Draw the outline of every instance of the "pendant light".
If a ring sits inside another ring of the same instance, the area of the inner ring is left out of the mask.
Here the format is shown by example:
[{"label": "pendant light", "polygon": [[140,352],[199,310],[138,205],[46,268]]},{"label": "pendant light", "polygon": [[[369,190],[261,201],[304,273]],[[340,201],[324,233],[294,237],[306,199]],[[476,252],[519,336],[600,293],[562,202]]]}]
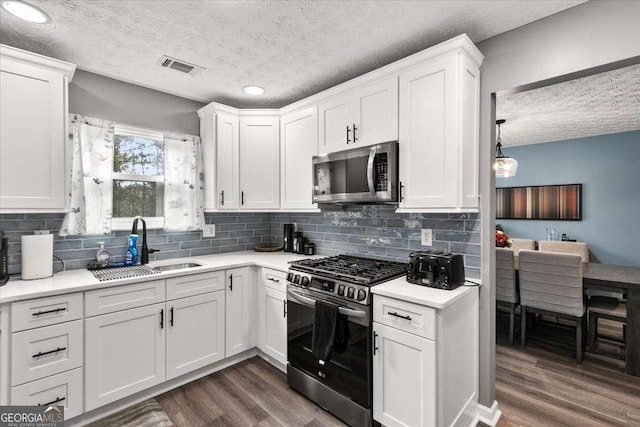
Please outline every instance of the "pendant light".
[{"label": "pendant light", "polygon": [[498,133],[496,142],[496,146],[495,161],[493,167],[494,168],[496,177],[508,178],[509,177],[515,176],[518,166],[518,162],[514,159],[504,155],[501,148],[502,148],[500,132],[500,126],[507,121],[503,119],[498,119],[496,123],[498,127]]}]

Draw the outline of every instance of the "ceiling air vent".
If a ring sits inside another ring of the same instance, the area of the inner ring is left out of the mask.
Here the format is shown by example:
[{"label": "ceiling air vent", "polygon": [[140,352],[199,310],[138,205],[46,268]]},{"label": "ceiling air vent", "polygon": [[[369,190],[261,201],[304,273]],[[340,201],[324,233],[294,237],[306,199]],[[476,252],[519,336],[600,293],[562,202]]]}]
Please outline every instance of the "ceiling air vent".
[{"label": "ceiling air vent", "polygon": [[163,55],[158,63],[158,65],[164,68],[168,68],[188,74],[195,76],[201,73],[205,68],[192,64],[190,64],[184,61],[178,60],[174,58],[165,55]]}]

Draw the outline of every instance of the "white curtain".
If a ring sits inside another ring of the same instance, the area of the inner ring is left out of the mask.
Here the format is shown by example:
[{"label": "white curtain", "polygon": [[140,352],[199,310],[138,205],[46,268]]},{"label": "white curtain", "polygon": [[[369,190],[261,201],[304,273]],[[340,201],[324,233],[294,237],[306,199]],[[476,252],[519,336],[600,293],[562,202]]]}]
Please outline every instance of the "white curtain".
[{"label": "white curtain", "polygon": [[165,133],[165,189],[164,200],[165,230],[176,231],[201,230],[204,224],[203,195],[203,184],[201,150],[200,137]]},{"label": "white curtain", "polygon": [[69,211],[65,216],[60,232],[61,236],[72,235],[84,235],[107,234],[111,232],[113,185],[112,181],[114,122],[75,115],[71,115],[70,132],[67,148],[71,156],[69,175],[70,179],[68,197]]}]

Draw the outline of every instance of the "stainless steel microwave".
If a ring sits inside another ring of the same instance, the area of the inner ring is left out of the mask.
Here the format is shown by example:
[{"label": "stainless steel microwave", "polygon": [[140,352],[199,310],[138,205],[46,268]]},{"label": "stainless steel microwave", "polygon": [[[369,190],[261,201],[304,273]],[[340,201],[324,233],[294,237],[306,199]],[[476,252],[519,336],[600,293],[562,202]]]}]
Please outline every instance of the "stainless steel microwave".
[{"label": "stainless steel microwave", "polygon": [[338,152],[313,156],[313,203],[396,203],[398,199],[398,141],[393,141],[375,145],[356,148]]}]

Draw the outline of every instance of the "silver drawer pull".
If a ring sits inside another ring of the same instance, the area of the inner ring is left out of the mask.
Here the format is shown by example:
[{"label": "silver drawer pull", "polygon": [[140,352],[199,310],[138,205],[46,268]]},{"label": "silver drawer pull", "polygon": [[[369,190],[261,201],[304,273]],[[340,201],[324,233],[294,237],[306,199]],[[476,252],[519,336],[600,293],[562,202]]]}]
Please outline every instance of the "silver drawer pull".
[{"label": "silver drawer pull", "polygon": [[395,317],[404,319],[410,321],[412,320],[410,316],[407,316],[401,315],[395,312],[389,312],[388,314],[391,316],[395,316]]},{"label": "silver drawer pull", "polygon": [[59,397],[54,400],[53,401],[42,404],[38,403],[37,406],[47,406],[55,404],[63,401],[67,399],[64,397]]},{"label": "silver drawer pull", "polygon": [[59,347],[54,350],[49,351],[45,352],[40,352],[34,355],[32,355],[32,358],[36,358],[47,355],[55,353],[66,350],[67,349],[66,347],[62,347],[62,348]]},{"label": "silver drawer pull", "polygon": [[50,310],[35,312],[37,313],[32,313],[32,316],[39,316],[41,315],[55,313],[68,310],[65,308],[57,308],[55,309]]}]

